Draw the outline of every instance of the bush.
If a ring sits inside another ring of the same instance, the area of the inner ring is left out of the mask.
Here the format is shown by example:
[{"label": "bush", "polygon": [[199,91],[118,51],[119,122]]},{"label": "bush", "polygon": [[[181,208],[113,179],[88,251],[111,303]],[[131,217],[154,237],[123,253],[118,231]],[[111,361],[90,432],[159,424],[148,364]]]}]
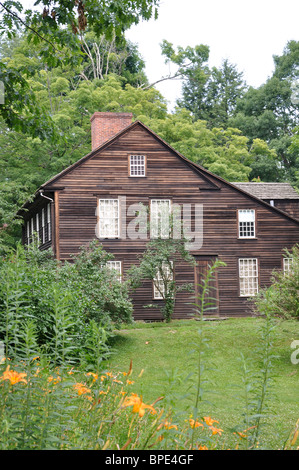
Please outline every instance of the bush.
[{"label": "bush", "polygon": [[[104,251],[101,245],[93,241],[89,246],[81,249],[79,255],[70,262],[59,264],[53,257],[50,251],[40,252],[33,243],[27,250],[22,246],[2,260],[0,268],[0,339],[4,340],[7,357],[22,357],[24,349],[24,335],[29,321],[33,322],[36,348],[42,348],[54,362],[83,360],[87,362],[99,362],[99,353],[103,357],[108,351],[107,343],[114,327],[122,321],[130,322],[132,313],[132,306],[125,283],[119,283],[114,273],[106,267],[107,260],[112,257]],[[96,335],[98,344],[94,344]]]},{"label": "bush", "polygon": [[261,290],[255,300],[255,309],[260,314],[278,316],[284,318],[294,318],[299,319],[299,298],[298,294],[299,290],[299,245],[295,245],[291,251],[285,250],[285,258],[290,260],[289,271],[285,272],[281,271],[276,271],[273,273],[272,284],[269,288]]}]

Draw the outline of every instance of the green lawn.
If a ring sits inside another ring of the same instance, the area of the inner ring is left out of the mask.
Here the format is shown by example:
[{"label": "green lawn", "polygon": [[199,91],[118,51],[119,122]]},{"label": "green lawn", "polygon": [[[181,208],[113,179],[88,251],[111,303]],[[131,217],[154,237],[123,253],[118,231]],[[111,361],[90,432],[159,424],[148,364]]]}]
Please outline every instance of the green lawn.
[{"label": "green lawn", "polygon": [[[181,410],[183,418],[188,418],[193,407],[195,391],[192,387],[198,356],[195,351],[198,343],[198,333],[199,323],[193,319],[186,321],[174,321],[169,324],[159,323],[136,323],[131,326],[125,326],[117,332],[113,342],[114,353],[107,365],[110,369],[123,371],[128,370],[131,359],[133,361],[132,392],[141,393],[145,402],[151,403],[158,397],[166,395],[175,400],[177,409]],[[200,406],[200,416],[210,415],[218,420],[222,429],[231,437],[229,429],[242,422],[242,413],[244,409],[241,362],[240,357],[242,353],[247,360],[249,367],[253,367],[260,339],[259,330],[263,320],[255,318],[246,318],[204,322],[205,335],[208,340],[208,346],[204,355],[205,375],[206,382],[203,386],[205,399]],[[267,448],[280,448],[299,417],[299,365],[291,364],[291,342],[299,337],[299,323],[295,321],[278,321],[275,334],[274,352],[277,357],[273,360],[275,378],[273,387],[274,397],[271,401],[271,414],[267,420],[262,432],[261,445]],[[143,376],[137,377],[144,368]]]}]

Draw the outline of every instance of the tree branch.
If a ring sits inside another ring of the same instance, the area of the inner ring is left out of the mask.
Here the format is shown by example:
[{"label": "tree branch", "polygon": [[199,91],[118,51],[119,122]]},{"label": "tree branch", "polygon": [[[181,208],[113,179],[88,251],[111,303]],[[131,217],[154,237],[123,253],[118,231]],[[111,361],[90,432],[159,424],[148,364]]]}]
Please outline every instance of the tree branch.
[{"label": "tree branch", "polygon": [[53,43],[38,33],[38,31],[37,31],[25,23],[18,15],[7,8],[4,4],[0,2],[0,6],[9,14],[13,17],[15,18],[21,23],[28,29],[34,33],[36,35],[42,40],[46,42],[51,45],[56,52],[59,52],[56,48]]}]

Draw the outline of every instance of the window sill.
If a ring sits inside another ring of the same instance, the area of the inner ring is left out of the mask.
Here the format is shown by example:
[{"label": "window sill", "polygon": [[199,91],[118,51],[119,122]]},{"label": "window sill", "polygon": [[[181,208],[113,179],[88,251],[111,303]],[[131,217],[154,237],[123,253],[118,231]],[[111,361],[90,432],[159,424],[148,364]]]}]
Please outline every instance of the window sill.
[{"label": "window sill", "polygon": [[238,237],[238,240],[258,240],[258,237]]}]

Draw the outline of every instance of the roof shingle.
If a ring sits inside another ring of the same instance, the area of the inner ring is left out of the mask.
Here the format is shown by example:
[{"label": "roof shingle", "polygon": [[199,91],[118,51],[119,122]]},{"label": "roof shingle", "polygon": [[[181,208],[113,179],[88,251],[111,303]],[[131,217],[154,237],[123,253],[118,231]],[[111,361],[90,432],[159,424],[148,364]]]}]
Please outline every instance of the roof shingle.
[{"label": "roof shingle", "polygon": [[274,183],[252,182],[235,182],[237,183],[232,183],[240,189],[254,196],[264,200],[293,199],[299,199],[299,193],[288,183]]}]

